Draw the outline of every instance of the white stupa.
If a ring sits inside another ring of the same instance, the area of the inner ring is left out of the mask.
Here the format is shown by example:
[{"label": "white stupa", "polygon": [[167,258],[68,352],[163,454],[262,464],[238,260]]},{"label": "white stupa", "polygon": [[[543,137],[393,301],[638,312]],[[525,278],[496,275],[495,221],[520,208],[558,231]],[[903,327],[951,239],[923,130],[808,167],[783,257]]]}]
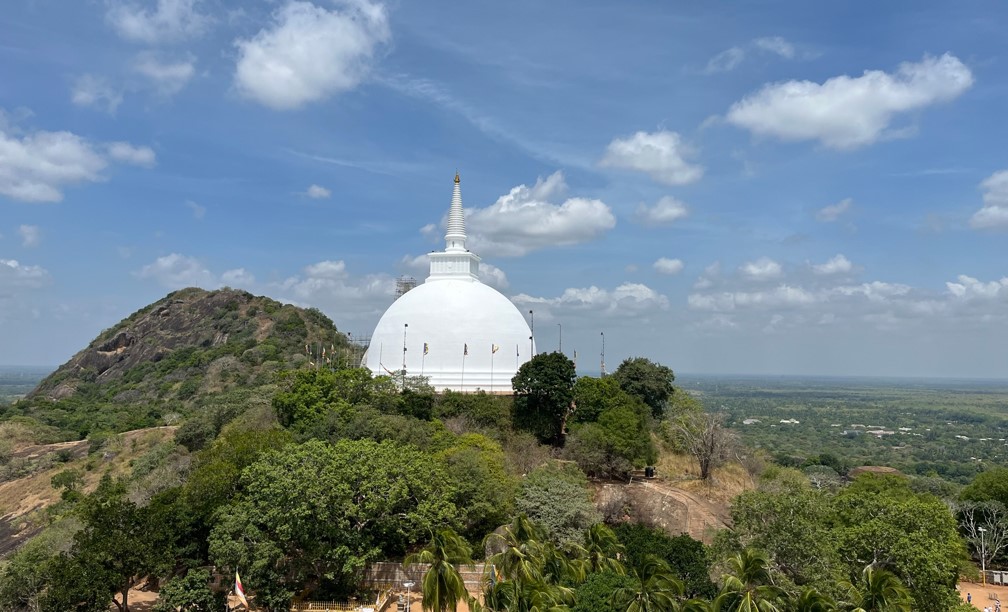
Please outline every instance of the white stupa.
[{"label": "white stupa", "polygon": [[508,392],[512,390],[511,380],[522,363],[526,362],[534,351],[530,329],[521,313],[507,297],[478,280],[479,257],[466,249],[466,233],[459,178],[456,173],[447,229],[445,251],[430,253],[430,274],[424,283],[405,293],[388,308],[376,326],[363,364],[376,375],[422,376],[437,390]]}]

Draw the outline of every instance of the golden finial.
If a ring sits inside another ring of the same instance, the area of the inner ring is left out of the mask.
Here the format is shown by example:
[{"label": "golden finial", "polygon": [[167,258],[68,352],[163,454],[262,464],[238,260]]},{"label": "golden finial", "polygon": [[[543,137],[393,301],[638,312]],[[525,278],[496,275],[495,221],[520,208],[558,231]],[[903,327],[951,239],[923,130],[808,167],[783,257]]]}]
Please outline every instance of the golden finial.
[{"label": "golden finial", "polygon": [[456,171],[456,176],[455,174],[454,182],[455,184],[459,184],[460,182],[460,177],[458,171]]}]

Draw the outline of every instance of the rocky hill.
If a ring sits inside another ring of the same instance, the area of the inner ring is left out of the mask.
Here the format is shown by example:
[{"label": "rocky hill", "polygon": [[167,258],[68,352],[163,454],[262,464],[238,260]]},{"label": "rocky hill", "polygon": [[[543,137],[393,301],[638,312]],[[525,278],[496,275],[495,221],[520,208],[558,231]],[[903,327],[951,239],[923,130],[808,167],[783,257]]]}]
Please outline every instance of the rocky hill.
[{"label": "rocky hill", "polygon": [[[122,430],[136,426],[146,426],[146,422],[130,422],[129,414],[163,415],[170,411],[186,413],[188,408],[210,396],[238,388],[250,388],[272,383],[278,370],[297,367],[307,362],[306,344],[317,354],[323,346],[336,359],[359,362],[360,354],[326,316],[314,309],[304,309],[238,290],[226,289],[211,291],[192,288],[177,291],[136,312],[103,333],[44,380],[26,398],[0,412],[0,417],[29,416],[44,424],[85,434],[91,429]],[[120,413],[109,423],[96,423],[83,416],[90,411],[106,415]]]}]

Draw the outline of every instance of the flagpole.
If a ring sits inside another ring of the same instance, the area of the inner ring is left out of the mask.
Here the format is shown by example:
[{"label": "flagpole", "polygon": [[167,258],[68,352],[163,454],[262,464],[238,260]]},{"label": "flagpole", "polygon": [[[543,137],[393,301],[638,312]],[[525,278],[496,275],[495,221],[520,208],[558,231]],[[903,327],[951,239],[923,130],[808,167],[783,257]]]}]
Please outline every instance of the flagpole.
[{"label": "flagpole", "polygon": [[425,359],[427,352],[427,343],[424,343],[424,349],[422,353],[421,373],[421,377],[425,376],[424,375]]},{"label": "flagpole", "polygon": [[464,392],[464,376],[465,364],[467,353],[467,343],[464,347],[460,384],[460,392]]},{"label": "flagpole", "polygon": [[493,344],[491,350],[491,363],[490,392],[493,393],[494,391],[494,387],[493,383],[494,377],[494,358],[495,352]]}]

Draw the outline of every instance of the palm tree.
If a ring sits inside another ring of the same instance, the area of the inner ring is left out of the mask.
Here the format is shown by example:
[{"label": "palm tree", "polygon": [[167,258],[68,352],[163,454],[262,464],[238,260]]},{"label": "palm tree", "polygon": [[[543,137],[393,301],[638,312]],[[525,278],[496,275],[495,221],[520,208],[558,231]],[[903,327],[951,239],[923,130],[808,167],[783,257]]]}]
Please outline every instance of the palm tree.
[{"label": "palm tree", "polygon": [[783,590],[773,585],[769,569],[769,560],[764,553],[750,549],[745,549],[729,561],[731,572],[723,577],[724,583],[721,592],[713,601],[714,609],[720,612],[782,612],[780,601],[784,594]]},{"label": "palm tree", "polygon": [[790,599],[788,608],[789,612],[836,612],[838,609],[836,604],[832,599],[813,588],[808,587],[803,590],[797,596]]},{"label": "palm tree", "polygon": [[430,564],[422,580],[423,610],[435,612],[456,611],[458,602],[469,597],[463,579],[454,564],[471,564],[471,548],[465,540],[448,527],[432,534],[431,542],[423,549],[406,557],[404,565],[408,566],[414,563]]},{"label": "palm tree", "polygon": [[500,551],[490,557],[488,567],[494,567],[505,579],[535,582],[542,577],[543,547],[543,535],[540,529],[530,521],[526,515],[520,514],[500,533],[496,532],[489,534],[485,540],[486,544],[502,547]]},{"label": "palm tree", "polygon": [[519,515],[501,531],[490,534],[484,542],[501,550],[489,557],[487,566],[489,587],[485,593],[483,605],[474,607],[490,610],[513,612],[556,612],[567,609],[573,602],[573,589],[561,585],[562,581],[569,580],[578,581],[580,574],[579,567],[573,565],[565,553],[546,541],[544,533],[524,515]]},{"label": "palm tree", "polygon": [[650,554],[635,571],[635,576],[639,583],[633,588],[621,588],[616,590],[612,597],[612,602],[622,609],[625,605],[626,612],[673,612],[679,610],[679,599],[685,590],[682,582],[674,578],[667,564],[662,560]]},{"label": "palm tree", "polygon": [[846,584],[852,602],[847,608],[852,612],[910,612],[912,599],[909,591],[902,583],[896,575],[891,572],[868,565],[863,570],[857,584],[851,583]]},{"label": "palm tree", "polygon": [[600,522],[589,528],[585,535],[584,556],[588,571],[593,572],[609,571],[621,575],[625,573],[625,569],[618,557],[624,552],[624,548],[613,531]]}]

